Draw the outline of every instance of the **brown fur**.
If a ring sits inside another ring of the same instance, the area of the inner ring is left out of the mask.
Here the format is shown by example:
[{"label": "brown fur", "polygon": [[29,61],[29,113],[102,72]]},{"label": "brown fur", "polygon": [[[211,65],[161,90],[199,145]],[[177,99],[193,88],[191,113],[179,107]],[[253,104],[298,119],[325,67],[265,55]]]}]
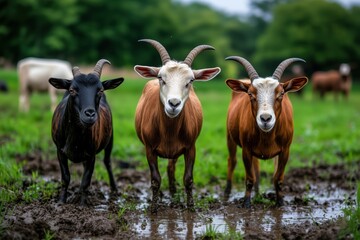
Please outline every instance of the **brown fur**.
[{"label": "brown fur", "polygon": [[352,80],[350,75],[348,76],[342,76],[339,71],[333,70],[329,70],[331,71],[323,72],[317,72],[313,73],[312,78],[313,92],[314,94],[319,93],[321,98],[323,98],[326,92],[333,92],[335,96],[336,100],[338,96],[338,93],[343,93],[346,99],[347,98],[348,98],[350,90],[351,90],[351,84]]},{"label": "brown fur", "polygon": [[[256,121],[257,105],[257,101],[252,101],[247,93],[243,92],[233,92],[231,101],[228,109],[227,126],[227,143],[229,152],[228,165],[227,186],[224,194],[228,196],[231,192],[233,173],[237,163],[236,154],[237,146],[242,147],[242,155],[246,173],[246,183],[245,204],[246,208],[250,206],[250,198],[253,185],[255,185],[255,190],[257,194],[259,190],[259,159],[268,159],[276,157],[275,163],[274,184],[277,196],[277,204],[282,205],[282,198],[281,187],[284,177],[284,172],[289,156],[289,149],[292,141],[293,133],[293,118],[292,105],[286,91],[282,98],[275,99],[274,110],[276,121],[274,128],[269,132],[263,132],[258,126]],[[288,88],[295,91],[299,90],[304,85],[304,80],[301,82],[288,82],[279,84],[275,90],[275,96],[280,96],[283,91]],[[256,96],[256,90],[251,84],[248,91]]]},{"label": "brown fur", "polygon": [[170,187],[170,191],[173,195],[176,190],[174,177],[175,165],[177,158],[184,153],[185,161],[184,183],[188,196],[188,205],[193,205],[191,192],[192,186],[192,174],[195,155],[195,142],[200,132],[202,125],[202,110],[200,102],[192,88],[190,90],[189,96],[181,113],[176,118],[170,118],[165,114],[163,105],[159,96],[159,82],[157,79],[148,82],[145,86],[137,107],[135,117],[135,125],[137,134],[139,138],[145,146],[151,173],[153,178],[152,182],[152,186],[154,192],[153,197],[154,208],[156,208],[156,203],[158,196],[158,192],[154,190],[160,188],[161,178],[157,168],[157,157],[169,158],[169,165],[168,170]]}]

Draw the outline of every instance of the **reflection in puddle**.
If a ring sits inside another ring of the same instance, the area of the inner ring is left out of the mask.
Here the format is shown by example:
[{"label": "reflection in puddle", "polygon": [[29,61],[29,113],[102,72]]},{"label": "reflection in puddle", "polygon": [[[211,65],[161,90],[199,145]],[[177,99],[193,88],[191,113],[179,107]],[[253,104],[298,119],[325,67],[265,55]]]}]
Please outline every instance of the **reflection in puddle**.
[{"label": "reflection in puddle", "polygon": [[144,213],[139,217],[140,221],[133,226],[133,230],[137,232],[137,236],[155,239],[193,239],[202,235],[206,232],[207,227],[211,226],[217,233],[228,233],[230,229],[245,234],[249,228],[259,227],[258,231],[267,232],[272,232],[273,236],[281,238],[281,229],[292,224],[300,225],[306,223],[321,224],[328,220],[337,218],[343,216],[344,202],[349,197],[347,191],[339,190],[328,192],[320,196],[314,192],[308,191],[308,198],[313,199],[307,206],[299,206],[293,203],[294,196],[285,197],[287,204],[280,208],[256,209],[248,209],[238,208],[234,201],[240,198],[240,195],[234,196],[229,200],[229,204],[223,204],[220,208],[213,211],[210,210],[205,213],[197,212],[191,212],[184,210],[174,209],[170,207],[161,210],[155,215]]}]

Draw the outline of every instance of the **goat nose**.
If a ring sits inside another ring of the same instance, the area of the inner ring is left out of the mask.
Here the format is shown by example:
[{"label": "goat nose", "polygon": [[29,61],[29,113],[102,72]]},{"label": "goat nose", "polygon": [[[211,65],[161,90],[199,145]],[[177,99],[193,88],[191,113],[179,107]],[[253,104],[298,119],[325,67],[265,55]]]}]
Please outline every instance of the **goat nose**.
[{"label": "goat nose", "polygon": [[92,118],[95,116],[95,109],[86,109],[84,112],[87,117]]},{"label": "goat nose", "polygon": [[176,98],[173,98],[168,100],[169,105],[173,108],[175,108],[179,106],[181,102],[182,101]]},{"label": "goat nose", "polygon": [[272,119],[272,115],[267,113],[263,113],[265,114],[261,114],[260,117],[261,121],[265,123],[267,123]]}]

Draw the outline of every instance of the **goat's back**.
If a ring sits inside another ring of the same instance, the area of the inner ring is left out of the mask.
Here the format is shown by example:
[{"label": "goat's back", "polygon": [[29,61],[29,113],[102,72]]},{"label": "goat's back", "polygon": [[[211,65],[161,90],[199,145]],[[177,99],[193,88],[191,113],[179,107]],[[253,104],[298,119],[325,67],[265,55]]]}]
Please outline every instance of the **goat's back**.
[{"label": "goat's back", "polygon": [[339,88],[341,78],[339,72],[334,70],[330,70],[332,71],[322,72],[316,72],[313,74],[311,79],[312,79],[313,88],[316,89],[333,90]]}]

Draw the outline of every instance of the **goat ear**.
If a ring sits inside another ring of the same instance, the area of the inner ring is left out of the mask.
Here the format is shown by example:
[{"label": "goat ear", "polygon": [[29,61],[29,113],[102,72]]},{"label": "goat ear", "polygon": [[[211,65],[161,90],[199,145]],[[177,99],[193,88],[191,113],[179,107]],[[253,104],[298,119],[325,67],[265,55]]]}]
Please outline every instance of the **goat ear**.
[{"label": "goat ear", "polygon": [[153,67],[137,65],[134,68],[135,72],[136,72],[141,76],[145,78],[157,78],[160,68],[158,67]]},{"label": "goat ear", "polygon": [[50,78],[49,81],[49,83],[53,86],[58,89],[64,89],[68,90],[71,84],[71,80],[62,79],[58,78]]},{"label": "goat ear", "polygon": [[240,80],[232,79],[228,79],[227,78],[226,83],[233,91],[238,92],[248,92],[249,86],[250,88],[251,82],[248,80]]},{"label": "goat ear", "polygon": [[284,83],[281,83],[283,87],[285,92],[295,92],[299,90],[305,86],[306,85],[308,81],[307,77],[299,77],[290,80]]},{"label": "goat ear", "polygon": [[124,78],[118,78],[114,79],[108,80],[102,82],[102,84],[104,88],[104,90],[113,89],[119,86],[124,80]]},{"label": "goat ear", "polygon": [[197,70],[193,70],[194,76],[195,76],[195,80],[203,80],[207,81],[212,79],[221,72],[221,69],[218,67],[214,67],[216,68],[210,68]]}]

